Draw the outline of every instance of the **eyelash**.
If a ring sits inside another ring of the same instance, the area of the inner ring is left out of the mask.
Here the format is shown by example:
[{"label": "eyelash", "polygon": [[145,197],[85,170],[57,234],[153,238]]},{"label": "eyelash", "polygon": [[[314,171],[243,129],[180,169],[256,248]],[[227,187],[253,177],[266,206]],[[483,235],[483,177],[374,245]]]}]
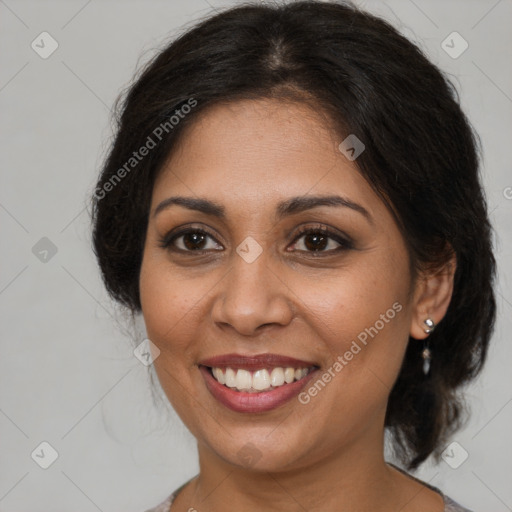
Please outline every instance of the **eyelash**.
[{"label": "eyelash", "polygon": [[[300,228],[292,243],[293,246],[302,238],[306,235],[311,234],[321,234],[326,237],[331,239],[338,243],[339,247],[329,250],[311,251],[299,250],[299,252],[306,253],[314,257],[322,257],[322,255],[330,255],[351,249],[353,248],[353,242],[349,237],[340,235],[340,234],[322,225],[315,227],[306,227]],[[211,238],[217,242],[212,234],[200,228],[188,228],[175,233],[166,235],[159,240],[159,246],[164,249],[174,252],[187,253],[194,253],[197,255],[201,255],[210,251],[209,249],[187,250],[175,248],[172,245],[177,239],[185,235],[194,233],[204,235]]]}]

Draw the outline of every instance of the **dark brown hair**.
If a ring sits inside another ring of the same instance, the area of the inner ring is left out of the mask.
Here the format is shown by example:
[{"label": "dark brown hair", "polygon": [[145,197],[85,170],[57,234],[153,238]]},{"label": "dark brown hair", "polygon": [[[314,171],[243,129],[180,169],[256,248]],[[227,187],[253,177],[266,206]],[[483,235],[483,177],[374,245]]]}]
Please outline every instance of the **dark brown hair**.
[{"label": "dark brown hair", "polygon": [[[495,268],[487,209],[480,180],[477,138],[460,107],[456,91],[447,78],[425,56],[418,47],[399,34],[390,24],[349,4],[301,1],[275,6],[246,4],[212,15],[185,32],[146,65],[118,103],[116,135],[98,181],[93,200],[93,244],[105,285],[111,296],[134,312],[140,312],[139,275],[154,179],[187,126],[215,103],[254,98],[283,98],[312,103],[328,116],[341,138],[353,132],[366,146],[356,162],[359,171],[392,210],[408,246],[413,270],[443,267],[453,250],[457,260],[453,295],[446,315],[429,338],[434,357],[428,378],[421,371],[421,343],[409,343],[400,373],[389,398],[386,425],[395,440],[396,452],[411,470],[433,453],[438,456],[448,437],[459,426],[464,406],[456,390],[477,375],[485,361],[496,309],[493,287]],[[151,150],[139,159],[133,152],[151,145]]]}]

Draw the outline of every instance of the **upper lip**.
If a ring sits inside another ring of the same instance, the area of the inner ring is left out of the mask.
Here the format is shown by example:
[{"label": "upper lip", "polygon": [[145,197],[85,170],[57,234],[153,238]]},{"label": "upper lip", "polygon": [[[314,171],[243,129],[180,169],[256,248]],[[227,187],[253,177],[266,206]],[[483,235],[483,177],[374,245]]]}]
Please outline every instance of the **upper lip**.
[{"label": "upper lip", "polygon": [[317,366],[314,362],[310,362],[282,355],[270,353],[246,356],[241,354],[232,353],[212,357],[199,362],[200,365],[211,367],[225,368],[226,367],[250,370],[255,370],[265,368],[285,367],[302,368],[308,368]]}]

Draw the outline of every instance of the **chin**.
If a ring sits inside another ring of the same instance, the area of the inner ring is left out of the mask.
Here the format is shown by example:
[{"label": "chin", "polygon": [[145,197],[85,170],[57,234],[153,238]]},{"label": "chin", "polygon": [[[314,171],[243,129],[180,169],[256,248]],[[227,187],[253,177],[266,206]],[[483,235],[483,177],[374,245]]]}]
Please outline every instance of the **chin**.
[{"label": "chin", "polygon": [[239,437],[226,435],[226,444],[218,445],[218,438],[210,447],[214,453],[231,465],[250,471],[278,473],[292,468],[296,469],[310,463],[311,457],[305,452],[299,452],[299,448],[305,451],[304,441],[293,442],[288,435],[286,443],[272,439],[271,429],[265,432],[261,432],[257,435]]}]

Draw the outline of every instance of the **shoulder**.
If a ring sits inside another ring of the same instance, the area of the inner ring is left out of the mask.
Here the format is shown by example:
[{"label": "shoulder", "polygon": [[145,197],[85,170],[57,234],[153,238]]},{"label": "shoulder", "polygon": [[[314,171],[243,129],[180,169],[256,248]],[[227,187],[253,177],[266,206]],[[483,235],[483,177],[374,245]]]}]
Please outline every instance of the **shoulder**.
[{"label": "shoulder", "polygon": [[170,512],[170,508],[174,500],[179,492],[190,482],[197,477],[193,477],[187,481],[179,487],[169,496],[162,502],[155,507],[147,510],[144,512]]},{"label": "shoulder", "polygon": [[444,494],[445,508],[444,512],[474,512],[462,506],[449,497],[445,495]]},{"label": "shoulder", "polygon": [[410,474],[403,469],[396,465],[392,463],[388,462],[388,465],[392,467],[410,478],[420,483],[426,487],[436,492],[443,498],[444,506],[444,512],[473,512],[473,511],[464,507],[445,494],[438,488],[428,483],[421,480],[415,476]]},{"label": "shoulder", "polygon": [[162,502],[155,507],[146,510],[145,512],[169,512],[173,499],[174,501],[175,494],[173,493],[167,498]]}]

